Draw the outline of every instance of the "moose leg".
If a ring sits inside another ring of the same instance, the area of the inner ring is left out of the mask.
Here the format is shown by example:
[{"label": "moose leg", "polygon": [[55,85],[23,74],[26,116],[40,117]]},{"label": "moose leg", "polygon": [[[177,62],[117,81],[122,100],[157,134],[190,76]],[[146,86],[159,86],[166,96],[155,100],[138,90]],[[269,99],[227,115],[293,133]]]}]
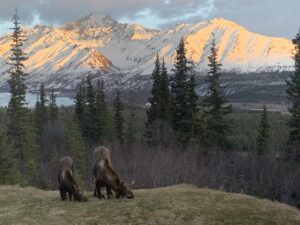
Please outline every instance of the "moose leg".
[{"label": "moose leg", "polygon": [[69,201],[72,201],[72,193],[70,192],[68,192]]},{"label": "moose leg", "polygon": [[116,191],[116,198],[119,199],[121,195],[119,191]]},{"label": "moose leg", "polygon": [[60,192],[61,200],[63,201],[67,200],[66,192],[63,192],[61,189]]},{"label": "moose leg", "polygon": [[96,187],[99,199],[105,198],[104,197],[101,193],[101,182],[99,181],[97,182],[96,183]]},{"label": "moose leg", "polygon": [[106,185],[107,199],[110,199],[110,196],[113,195],[112,191],[110,186]]},{"label": "moose leg", "polygon": [[94,197],[99,197],[98,193],[97,184],[98,183],[96,180],[95,184],[94,193]]}]

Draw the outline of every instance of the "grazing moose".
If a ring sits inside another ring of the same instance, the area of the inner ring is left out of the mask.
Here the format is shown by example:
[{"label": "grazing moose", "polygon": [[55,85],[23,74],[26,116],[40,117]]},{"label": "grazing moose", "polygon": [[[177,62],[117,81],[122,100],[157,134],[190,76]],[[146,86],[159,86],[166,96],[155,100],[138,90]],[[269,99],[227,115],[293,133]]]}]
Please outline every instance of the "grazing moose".
[{"label": "grazing moose", "polygon": [[67,200],[67,193],[70,201],[71,201],[73,196],[75,201],[79,201],[83,202],[89,200],[82,194],[84,193],[80,190],[78,185],[74,179],[73,174],[74,176],[73,162],[72,158],[68,156],[64,156],[59,162],[58,180],[59,188],[61,199],[63,201]]},{"label": "grazing moose", "polygon": [[101,193],[101,187],[106,187],[107,197],[108,199],[112,195],[112,191],[113,189],[116,193],[116,197],[119,198],[119,197],[134,198],[134,196],[132,192],[124,182],[120,178],[118,174],[113,170],[111,162],[111,156],[110,151],[107,147],[100,146],[95,149],[93,153],[93,163],[92,167],[93,171],[93,174],[96,179],[95,184],[94,196],[98,196],[100,199],[105,197]]}]

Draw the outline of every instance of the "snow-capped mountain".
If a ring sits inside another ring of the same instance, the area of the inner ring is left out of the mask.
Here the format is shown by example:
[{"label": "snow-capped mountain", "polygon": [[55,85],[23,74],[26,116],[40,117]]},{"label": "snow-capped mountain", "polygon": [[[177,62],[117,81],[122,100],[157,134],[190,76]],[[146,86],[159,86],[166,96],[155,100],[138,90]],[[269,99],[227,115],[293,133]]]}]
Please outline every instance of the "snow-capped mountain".
[{"label": "snow-capped mountain", "polygon": [[[171,69],[175,56],[175,50],[181,38],[184,37],[187,49],[187,56],[195,62],[197,72],[202,72],[206,70],[207,60],[212,40],[214,35],[217,43],[219,59],[223,65],[224,71],[234,71],[242,73],[270,71],[289,71],[293,69],[293,62],[290,55],[294,47],[289,39],[268,37],[253,33],[233,22],[221,18],[204,21],[194,24],[179,24],[172,28],[161,31],[152,29],[148,29],[138,24],[121,24],[108,15],[104,14],[91,14],[77,21],[65,24],[59,27],[52,27],[40,25],[32,28],[25,28],[24,33],[27,39],[24,46],[28,59],[25,64],[28,75],[27,84],[33,90],[37,88],[42,80],[48,87],[64,90],[73,90],[90,70],[94,77],[104,79],[110,88],[120,85],[142,88],[152,71],[156,53],[165,60],[169,69]],[[10,33],[0,37],[0,88],[7,86],[8,74],[7,75],[8,66],[6,62],[11,44]]]}]

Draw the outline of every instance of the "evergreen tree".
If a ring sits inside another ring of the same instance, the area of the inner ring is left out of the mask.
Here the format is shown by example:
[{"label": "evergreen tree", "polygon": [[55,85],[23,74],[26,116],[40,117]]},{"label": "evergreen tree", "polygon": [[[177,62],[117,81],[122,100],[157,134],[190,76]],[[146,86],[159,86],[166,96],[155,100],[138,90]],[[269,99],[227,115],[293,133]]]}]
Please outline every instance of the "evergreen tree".
[{"label": "evergreen tree", "polygon": [[134,124],[135,126],[135,115],[133,111],[134,110],[131,110],[130,115],[129,121],[126,133],[126,143],[130,145],[134,143],[135,139],[136,130]]},{"label": "evergreen tree", "polygon": [[156,57],[155,66],[152,75],[153,82],[151,94],[149,101],[151,105],[147,112],[148,118],[146,124],[147,130],[145,136],[147,139],[148,144],[154,145],[155,144],[159,144],[166,141],[166,135],[170,134],[165,131],[169,128],[172,121],[172,111],[171,109],[172,105],[170,89],[169,78],[166,66],[164,60],[161,65],[158,55]]},{"label": "evergreen tree", "polygon": [[43,159],[44,151],[44,146],[42,146],[42,139],[45,125],[48,119],[46,102],[47,103],[45,88],[43,83],[41,83],[40,87],[37,101],[35,107],[35,124],[37,140],[39,147],[39,181],[38,181],[40,185],[41,183],[42,178],[41,169],[43,166],[44,161],[41,159]]},{"label": "evergreen tree", "polygon": [[13,150],[10,145],[5,144],[4,134],[1,131],[0,136],[0,183],[1,185],[16,184],[20,182],[21,178],[16,166],[16,160],[14,159]]},{"label": "evergreen tree", "polygon": [[172,120],[172,116],[171,109],[172,105],[170,89],[169,77],[167,69],[165,63],[164,59],[161,66],[161,72],[159,86],[159,92],[158,111],[159,113],[158,118],[164,121],[171,122]]},{"label": "evergreen tree", "polygon": [[56,96],[53,89],[52,88],[49,98],[49,106],[48,104],[49,112],[49,120],[53,122],[54,121],[58,119],[58,107],[56,103]]},{"label": "evergreen tree", "polygon": [[28,111],[26,107],[27,103],[25,98],[26,96],[26,86],[24,83],[25,79],[24,66],[23,62],[27,59],[25,54],[22,50],[23,43],[25,39],[22,33],[19,21],[19,17],[16,10],[16,12],[12,19],[14,24],[12,37],[13,41],[11,46],[11,50],[12,54],[9,58],[8,64],[10,65],[9,73],[10,75],[10,80],[8,81],[10,88],[11,98],[8,107],[8,132],[9,142],[13,143],[13,146],[18,149],[17,156],[19,159],[23,155],[21,146],[26,132],[24,129],[25,122]]},{"label": "evergreen tree", "polygon": [[76,93],[75,100],[75,114],[77,121],[78,122],[82,132],[83,134],[84,128],[84,124],[85,114],[84,116],[86,109],[86,91],[85,82],[86,81],[82,80],[81,84],[80,84],[78,92]]},{"label": "evergreen tree", "polygon": [[95,123],[96,119],[96,103],[95,105],[96,100],[94,88],[92,82],[91,76],[90,73],[87,77],[86,84],[86,109],[84,127],[84,136],[90,144],[91,143],[95,143],[97,139],[97,124]]},{"label": "evergreen tree", "polygon": [[105,101],[104,82],[102,81],[98,81],[97,85],[96,96],[96,103],[95,101],[96,107],[96,121],[97,139],[101,141],[103,141],[106,137],[107,139],[107,128],[108,112],[106,100]]},{"label": "evergreen tree", "polygon": [[[37,138],[36,137],[36,132],[34,128],[34,118],[32,114],[31,114],[29,118],[28,122],[26,125],[26,134],[24,138],[24,143],[22,147],[24,154],[19,167],[23,178],[24,178],[24,184],[26,184],[35,185],[37,181],[38,167],[38,146],[36,143]],[[21,162],[23,161],[24,163]]]},{"label": "evergreen tree", "polygon": [[213,39],[210,56],[208,57],[209,63],[208,65],[209,67],[207,80],[208,84],[208,92],[204,98],[203,103],[204,111],[205,135],[205,141],[206,145],[222,147],[226,147],[230,144],[228,140],[228,136],[231,132],[231,128],[230,123],[226,117],[231,111],[231,105],[226,105],[228,101],[224,94],[220,84],[221,66],[217,59],[217,51],[216,46],[215,39]]},{"label": "evergreen tree", "polygon": [[187,59],[186,54],[186,50],[185,46],[184,39],[182,38],[176,50],[176,57],[174,65],[174,71],[173,69],[174,74],[172,78],[171,88],[172,104],[173,118],[172,116],[173,122],[173,128],[177,134],[178,141],[185,143],[189,141],[191,132],[191,126],[190,128],[191,122],[188,113],[189,109],[189,105],[188,105],[190,89],[189,79],[189,75],[193,73],[192,63]]},{"label": "evergreen tree", "polygon": [[189,139],[194,139],[198,134],[199,136],[199,129],[200,123],[198,117],[198,111],[199,113],[198,106],[198,96],[195,90],[196,86],[195,78],[194,74],[192,74],[189,81],[188,85],[188,89],[187,108],[187,122],[189,125],[189,131],[187,134]]},{"label": "evergreen tree", "polygon": [[124,119],[122,114],[123,110],[123,105],[120,98],[120,94],[119,90],[117,90],[116,97],[113,103],[114,119],[115,136],[116,136],[118,142],[122,144],[124,139],[123,138],[123,127]]},{"label": "evergreen tree", "polygon": [[[299,149],[300,142],[300,31],[299,31],[296,36],[293,40],[293,42],[295,49],[294,55],[293,55],[295,71],[294,73],[287,82],[287,91],[288,99],[291,101],[292,105],[289,109],[289,111],[291,114],[291,118],[289,122],[289,127],[288,154],[290,154],[292,148],[297,149]],[[300,158],[300,151],[298,150],[296,153],[297,157]]]},{"label": "evergreen tree", "polygon": [[25,38],[22,33],[19,21],[19,17],[17,11],[13,17],[13,29],[11,50],[12,54],[9,58],[8,63],[10,67],[9,71],[10,77],[9,83],[11,95],[10,101],[8,107],[8,120],[7,129],[8,142],[15,151],[15,156],[18,168],[22,176],[24,183],[29,183],[33,184],[35,182],[37,165],[36,167],[36,147],[33,126],[33,119],[29,116],[29,111],[26,106],[27,104],[25,97],[26,97],[26,91],[24,67],[24,61],[27,59],[25,54],[22,49]]},{"label": "evergreen tree", "polygon": [[147,119],[146,126],[147,130],[145,136],[148,140],[150,143],[153,136],[153,129],[155,129],[155,124],[159,118],[160,102],[159,103],[160,93],[160,85],[161,67],[158,54],[156,56],[155,65],[152,74],[153,85],[152,83],[151,97],[148,100],[151,105],[149,109],[147,111]]},{"label": "evergreen tree", "polygon": [[47,111],[47,105],[46,107],[47,102],[45,89],[43,83],[41,83],[39,93],[39,98],[36,103],[35,110],[35,125],[37,129],[37,133],[41,138],[44,126],[48,118]]},{"label": "evergreen tree", "polygon": [[257,140],[257,150],[258,154],[263,155],[268,149],[269,130],[269,124],[268,119],[266,106],[264,104],[263,110],[261,116],[260,127],[259,125]]}]

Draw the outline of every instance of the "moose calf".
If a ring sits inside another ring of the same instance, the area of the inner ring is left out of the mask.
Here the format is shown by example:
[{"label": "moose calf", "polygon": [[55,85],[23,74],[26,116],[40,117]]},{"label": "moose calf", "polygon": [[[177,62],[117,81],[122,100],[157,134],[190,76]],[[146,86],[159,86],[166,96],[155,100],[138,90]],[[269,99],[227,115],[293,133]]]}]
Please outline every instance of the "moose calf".
[{"label": "moose calf", "polygon": [[113,169],[111,163],[111,156],[110,151],[107,147],[100,146],[95,149],[93,153],[93,166],[92,164],[93,174],[96,178],[94,195],[95,197],[97,194],[100,199],[104,197],[101,193],[101,187],[106,187],[107,197],[108,199],[112,193],[111,189],[115,191],[116,193],[116,197],[118,198],[120,197],[133,198],[134,196],[132,192],[125,183],[121,180],[119,176]]},{"label": "moose calf", "polygon": [[80,190],[78,185],[74,179],[73,174],[74,176],[73,162],[72,158],[68,156],[64,156],[59,162],[58,181],[61,199],[62,201],[67,200],[67,192],[70,202],[74,196],[74,200],[83,202],[89,200],[82,194],[84,193]]}]

